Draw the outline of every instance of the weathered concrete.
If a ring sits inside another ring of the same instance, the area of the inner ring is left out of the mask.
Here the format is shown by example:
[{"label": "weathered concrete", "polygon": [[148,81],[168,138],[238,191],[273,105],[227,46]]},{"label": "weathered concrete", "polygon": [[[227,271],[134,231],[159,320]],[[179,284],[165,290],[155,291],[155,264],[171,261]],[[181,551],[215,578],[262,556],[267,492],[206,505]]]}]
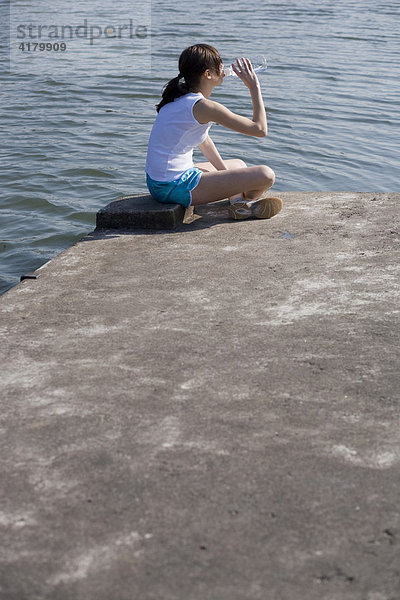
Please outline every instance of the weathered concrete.
[{"label": "weathered concrete", "polygon": [[185,216],[185,208],[178,204],[162,204],[153,199],[151,195],[131,195],[122,197],[109,204],[98,212],[96,216],[96,225],[97,229],[122,229],[126,230],[135,229],[159,229],[164,230],[175,229],[182,224]]},{"label": "weathered concrete", "polygon": [[224,202],[196,209],[200,217],[173,233],[92,235],[39,270],[37,279],[24,281],[0,298],[2,334],[1,395],[1,470],[1,600],[329,600],[397,600],[400,596],[400,505],[398,221],[400,194],[286,193],[282,213],[269,221],[229,221]]}]

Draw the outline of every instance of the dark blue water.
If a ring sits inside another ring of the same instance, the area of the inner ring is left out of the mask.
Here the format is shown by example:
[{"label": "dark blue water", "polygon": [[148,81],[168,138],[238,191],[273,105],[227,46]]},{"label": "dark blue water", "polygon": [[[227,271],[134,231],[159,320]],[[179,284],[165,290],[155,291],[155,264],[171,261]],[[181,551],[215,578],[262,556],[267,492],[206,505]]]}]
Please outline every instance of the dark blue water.
[{"label": "dark blue water", "polygon": [[[95,228],[95,211],[121,195],[146,191],[144,173],[147,141],[163,84],[177,73],[177,60],[181,50],[192,43],[205,42],[217,47],[226,63],[241,55],[266,54],[269,67],[260,77],[269,121],[269,135],[266,139],[250,138],[214,125],[210,133],[224,158],[244,157],[249,164],[268,163],[278,175],[274,191],[299,190],[321,191],[338,190],[383,192],[398,191],[398,145],[400,116],[399,85],[400,34],[399,29],[400,5],[399,1],[351,0],[333,2],[309,0],[280,2],[221,0],[218,4],[205,0],[201,3],[163,1],[151,3],[151,32],[148,56],[137,57],[125,42],[109,44],[105,57],[104,44],[92,47],[90,58],[82,51],[71,72],[62,68],[62,60],[45,71],[32,55],[29,72],[1,71],[1,119],[0,292],[19,282],[20,275],[36,268]],[[233,110],[251,117],[251,105],[247,88],[231,77],[212,96]],[[110,5],[110,0],[101,0],[86,7],[69,8],[72,18],[99,20]],[[132,2],[113,3],[121,15],[130,16]],[[20,17],[35,4],[30,0],[20,3]]]}]

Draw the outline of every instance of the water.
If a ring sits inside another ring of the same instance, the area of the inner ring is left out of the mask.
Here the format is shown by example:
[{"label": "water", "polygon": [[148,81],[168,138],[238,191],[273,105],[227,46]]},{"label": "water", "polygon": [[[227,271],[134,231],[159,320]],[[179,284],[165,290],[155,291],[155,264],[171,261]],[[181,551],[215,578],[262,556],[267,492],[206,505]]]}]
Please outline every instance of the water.
[{"label": "water", "polygon": [[[79,64],[71,74],[54,68],[51,73],[34,72],[25,74],[3,73],[1,79],[1,135],[0,292],[18,283],[21,274],[35,269],[94,228],[96,211],[122,194],[146,192],[144,169],[148,137],[163,84],[177,73],[177,61],[180,51],[188,45],[201,41],[217,46],[226,64],[236,56],[263,53],[268,60],[268,70],[260,76],[269,122],[269,136],[263,139],[246,137],[218,126],[212,126],[211,134],[223,157],[245,157],[248,164],[267,163],[278,174],[274,191],[301,190],[398,191],[399,57],[400,2],[377,0],[288,0],[281,2],[222,0],[217,5],[209,0],[181,3],[153,0],[151,47],[152,70],[144,68],[139,76],[133,53],[115,42],[108,47],[107,63],[94,53],[90,62],[82,54]],[[230,76],[212,97],[236,111],[251,117],[251,105],[247,88]],[[70,2],[71,15],[82,19],[86,10]],[[111,0],[94,1],[100,16]],[[121,1],[113,6],[129,14],[130,8]],[[20,6],[35,7],[33,0],[25,0]],[[114,73],[110,67],[117,58],[120,62]]]}]

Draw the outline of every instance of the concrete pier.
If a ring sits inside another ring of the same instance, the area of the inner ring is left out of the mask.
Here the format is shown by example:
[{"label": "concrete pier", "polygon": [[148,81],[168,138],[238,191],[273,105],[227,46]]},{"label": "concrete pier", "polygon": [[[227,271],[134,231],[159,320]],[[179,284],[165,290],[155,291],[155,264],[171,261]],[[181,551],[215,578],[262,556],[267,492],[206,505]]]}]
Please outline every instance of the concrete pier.
[{"label": "concrete pier", "polygon": [[95,232],[39,269],[35,279],[27,279],[0,298],[1,343],[1,530],[0,599],[9,600],[396,600],[400,595],[399,270],[399,193],[283,193],[284,210],[271,220],[230,221],[226,201],[200,207],[174,231]]}]

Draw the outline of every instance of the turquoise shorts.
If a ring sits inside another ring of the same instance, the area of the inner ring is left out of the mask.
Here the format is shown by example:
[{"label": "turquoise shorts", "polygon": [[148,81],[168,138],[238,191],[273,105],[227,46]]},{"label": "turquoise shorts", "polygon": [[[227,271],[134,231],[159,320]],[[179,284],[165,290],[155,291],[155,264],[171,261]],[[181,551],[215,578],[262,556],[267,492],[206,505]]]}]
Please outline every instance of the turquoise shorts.
[{"label": "turquoise shorts", "polygon": [[146,176],[146,180],[147,186],[152,197],[159,202],[166,203],[175,203],[180,204],[187,208],[189,207],[192,201],[191,191],[198,185],[201,176],[203,172],[199,169],[194,167],[186,170],[180,177],[175,180],[167,182],[162,182],[151,179],[147,173]]}]

